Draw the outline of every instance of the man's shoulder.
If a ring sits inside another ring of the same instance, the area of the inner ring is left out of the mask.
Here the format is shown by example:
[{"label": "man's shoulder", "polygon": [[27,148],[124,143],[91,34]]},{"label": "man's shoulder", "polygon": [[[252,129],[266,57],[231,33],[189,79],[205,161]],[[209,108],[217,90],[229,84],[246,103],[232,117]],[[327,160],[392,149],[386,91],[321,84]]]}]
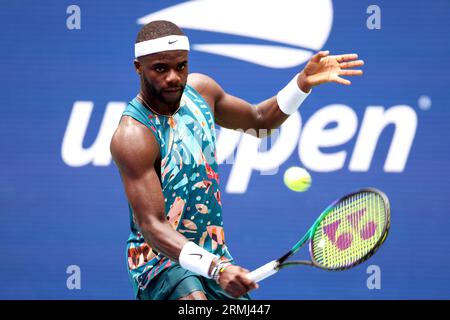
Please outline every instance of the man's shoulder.
[{"label": "man's shoulder", "polygon": [[146,129],[145,125],[140,122],[130,115],[124,114],[121,119],[119,123],[118,127],[123,133],[127,135],[131,134],[131,135],[142,132]]},{"label": "man's shoulder", "polygon": [[190,73],[188,77],[187,84],[196,90],[196,91],[200,93],[204,93],[211,88],[211,86],[216,84],[216,81],[211,77],[205,74],[199,73]]},{"label": "man's shoulder", "polygon": [[132,117],[131,116],[123,115],[119,124],[110,142],[127,147],[131,147],[136,144],[150,142],[154,139],[146,126]]},{"label": "man's shoulder", "polygon": [[200,73],[193,73],[189,75],[187,84],[197,91],[209,104],[213,107],[218,97],[220,97],[223,92],[222,88],[218,84],[215,80],[207,75]]},{"label": "man's shoulder", "polygon": [[110,150],[114,160],[121,168],[131,168],[134,166],[139,166],[141,159],[149,159],[151,164],[155,160],[159,153],[159,145],[154,137],[145,126],[131,117],[127,116],[123,116],[111,140]]},{"label": "man's shoulder", "polygon": [[213,80],[211,77],[205,74],[201,73],[191,73],[188,75],[188,79],[187,81],[189,85],[194,86],[194,85],[206,83]]}]

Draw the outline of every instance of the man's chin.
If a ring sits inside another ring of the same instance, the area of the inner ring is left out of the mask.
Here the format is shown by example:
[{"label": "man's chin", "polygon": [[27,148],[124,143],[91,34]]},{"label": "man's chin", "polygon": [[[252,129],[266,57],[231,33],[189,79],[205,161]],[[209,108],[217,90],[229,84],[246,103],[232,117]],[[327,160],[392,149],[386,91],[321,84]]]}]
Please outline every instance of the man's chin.
[{"label": "man's chin", "polygon": [[179,103],[181,99],[182,95],[182,91],[177,91],[175,92],[163,92],[162,96],[165,103],[172,105]]}]

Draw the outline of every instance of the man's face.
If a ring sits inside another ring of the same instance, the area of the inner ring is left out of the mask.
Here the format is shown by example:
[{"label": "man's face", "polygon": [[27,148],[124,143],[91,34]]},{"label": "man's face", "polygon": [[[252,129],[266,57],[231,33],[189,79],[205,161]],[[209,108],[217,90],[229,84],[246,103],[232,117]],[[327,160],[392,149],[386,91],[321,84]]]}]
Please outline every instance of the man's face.
[{"label": "man's face", "polygon": [[151,94],[150,99],[155,99],[164,104],[171,105],[179,103],[185,86],[187,81],[188,71],[188,52],[184,50],[178,50],[174,51],[167,51],[153,54],[142,57],[134,64],[141,75],[141,84],[146,92]]}]

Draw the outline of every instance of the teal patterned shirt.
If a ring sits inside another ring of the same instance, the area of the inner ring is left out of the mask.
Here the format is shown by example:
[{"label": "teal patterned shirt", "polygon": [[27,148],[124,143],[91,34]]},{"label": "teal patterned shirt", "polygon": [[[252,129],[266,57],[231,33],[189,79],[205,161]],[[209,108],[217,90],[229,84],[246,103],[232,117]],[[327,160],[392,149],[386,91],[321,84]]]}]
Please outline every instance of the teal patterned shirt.
[{"label": "teal patterned shirt", "polygon": [[[219,186],[218,166],[216,160],[216,141],[214,117],[206,101],[191,87],[187,85],[182,96],[179,110],[171,117],[158,115],[145,108],[136,98],[129,102],[122,116],[130,116],[146,126],[154,136],[159,144],[161,156],[161,169],[160,173],[161,185],[164,197],[166,216],[172,227],[187,238],[215,255],[220,259],[232,259],[225,244]],[[127,261],[129,274],[135,293],[146,288],[149,282],[160,272],[175,263],[152,248],[145,242],[134,217],[133,210],[129,204],[131,233],[127,243]]]}]

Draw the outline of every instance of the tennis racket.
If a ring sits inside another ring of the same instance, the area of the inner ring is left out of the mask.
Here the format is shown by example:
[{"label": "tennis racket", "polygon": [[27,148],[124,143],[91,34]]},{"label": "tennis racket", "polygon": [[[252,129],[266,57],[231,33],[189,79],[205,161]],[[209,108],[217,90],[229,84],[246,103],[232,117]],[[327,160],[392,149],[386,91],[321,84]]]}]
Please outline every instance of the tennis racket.
[{"label": "tennis racket", "polygon": [[[371,257],[385,241],[390,227],[390,207],[388,198],[382,191],[372,188],[365,188],[345,196],[333,202],[323,212],[300,241],[295,244],[289,251],[278,259],[270,262],[251,272],[248,276],[252,281],[258,282],[276,273],[281,269],[289,266],[304,265],[313,266],[327,270],[341,271],[356,266]],[[292,256],[309,240],[310,261],[286,261]]]}]

